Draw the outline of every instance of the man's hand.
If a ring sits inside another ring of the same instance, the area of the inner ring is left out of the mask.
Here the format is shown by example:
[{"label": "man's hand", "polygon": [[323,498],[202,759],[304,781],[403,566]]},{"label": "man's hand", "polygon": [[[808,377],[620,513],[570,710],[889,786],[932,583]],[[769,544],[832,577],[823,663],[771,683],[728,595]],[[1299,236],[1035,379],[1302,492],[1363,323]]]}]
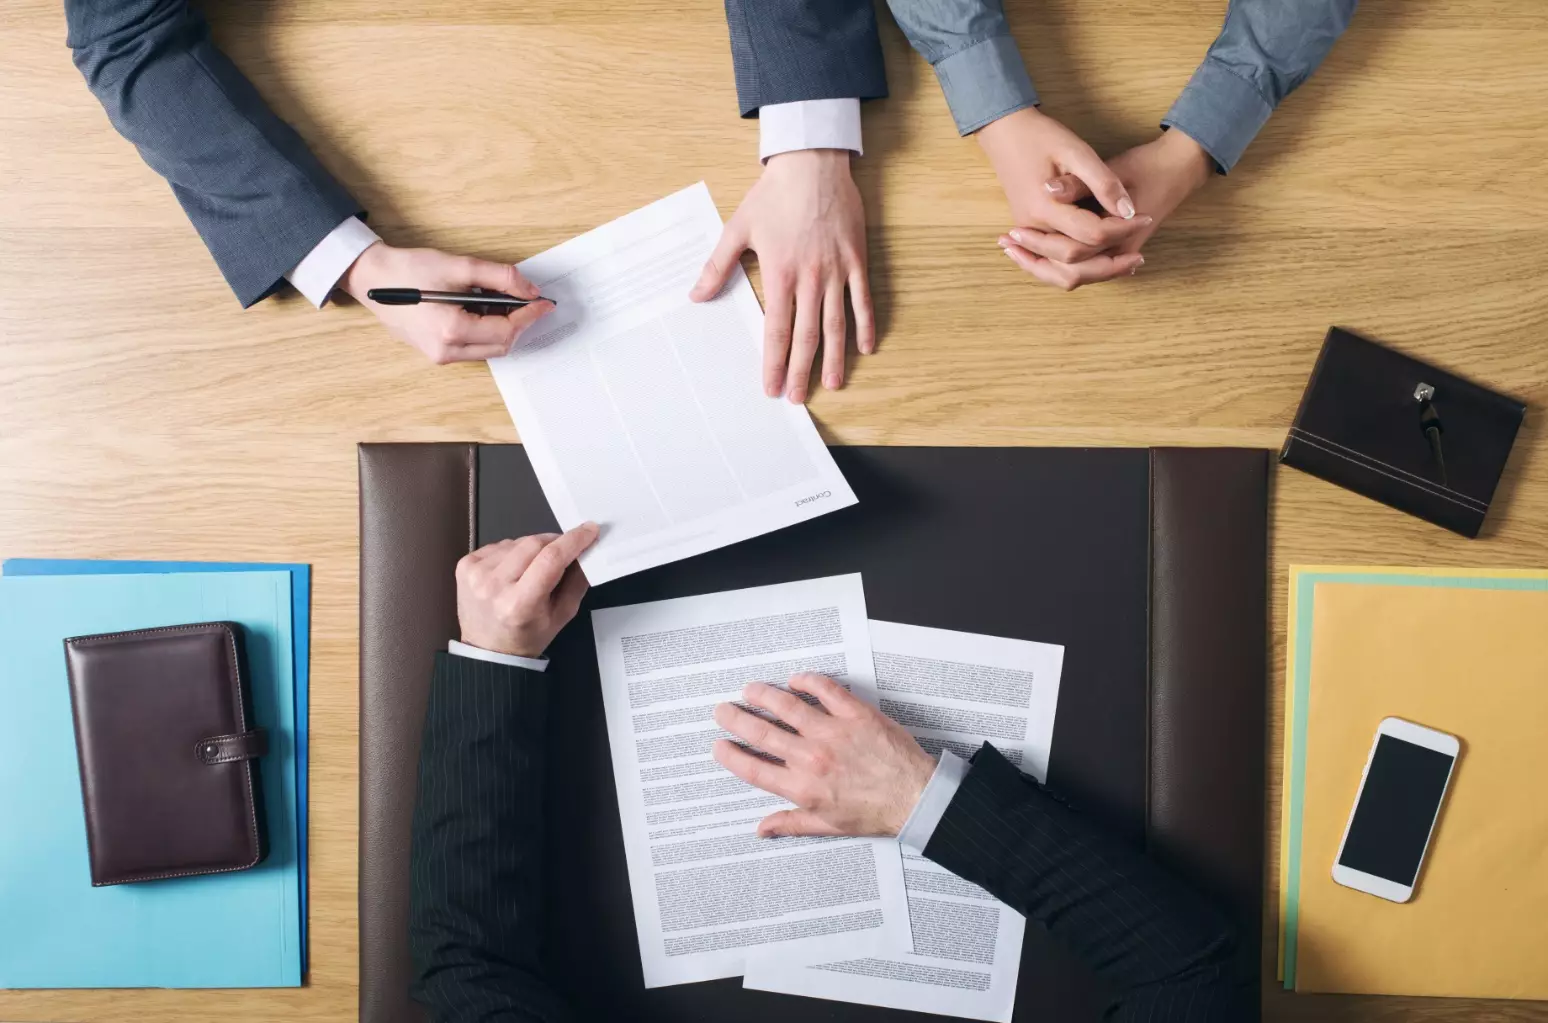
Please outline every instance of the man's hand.
[{"label": "man's hand", "polygon": [[457,305],[423,304],[411,306],[385,306],[367,300],[367,290],[380,287],[415,287],[425,290],[463,291],[478,287],[529,299],[538,297],[538,288],[522,276],[512,265],[447,254],[434,249],[399,249],[378,241],[369,246],[346,272],[338,286],[375,314],[392,335],[414,346],[437,364],[490,359],[507,355],[522,331],[555,307],[550,302],[541,302],[516,310],[505,316],[478,316]]},{"label": "man's hand", "polygon": [[[799,674],[789,679],[790,692],[760,683],[749,684],[742,693],[746,702],[775,716],[795,730],[794,734],[731,703],[717,705],[713,718],[724,729],[785,763],[774,764],[725,739],[716,741],[712,756],[731,772],[751,784],[792,801],[801,809],[779,811],[763,819],[758,830],[763,837],[802,835],[897,835],[936,768],[936,763],[903,728],[829,678],[814,674]],[[815,695],[822,709],[811,706],[792,693]]]},{"label": "man's hand", "polygon": [[456,566],[457,600],[462,642],[485,650],[532,658],[540,657],[559,630],[573,618],[589,585],[576,559],[598,538],[598,526],[588,522],[564,534],[540,534],[490,544],[463,557]]},{"label": "man's hand", "polygon": [[[1170,214],[1214,175],[1215,163],[1206,150],[1179,129],[1172,128],[1151,141],[1128,150],[1109,161],[1140,211],[1151,221],[1106,252],[1094,258],[1051,241],[1038,233],[1013,229],[1000,243],[1017,263],[1041,279],[1063,286],[1062,282],[1091,283],[1124,274],[1123,259],[1137,256],[1141,247]],[[1091,194],[1083,182],[1070,174],[1049,181],[1048,191],[1062,203],[1075,203]]]},{"label": "man's hand", "polygon": [[[1119,176],[1074,132],[1034,108],[1022,109],[987,125],[976,134],[1006,193],[1013,220],[1024,241],[1018,242],[1019,253],[1006,248],[1011,257],[1040,280],[1068,290],[1085,283],[1129,272],[1144,261],[1135,253],[1110,254],[1151,224],[1143,209],[1137,215],[1135,202]],[[1061,200],[1047,186],[1053,179],[1080,181],[1112,216],[1104,217]]]},{"label": "man's hand", "polygon": [[869,355],[875,348],[874,319],[868,283],[864,215],[860,194],[850,174],[850,153],[840,150],[823,149],[787,152],[772,157],[724,231],[690,296],[697,303],[711,299],[720,291],[746,249],[757,251],[762,274],[765,303],[763,387],[770,398],[785,393],[795,404],[806,401],[811,368],[820,340],[823,346],[822,383],[831,390],[843,386],[846,340],[845,290],[847,286],[855,312],[858,351]]}]

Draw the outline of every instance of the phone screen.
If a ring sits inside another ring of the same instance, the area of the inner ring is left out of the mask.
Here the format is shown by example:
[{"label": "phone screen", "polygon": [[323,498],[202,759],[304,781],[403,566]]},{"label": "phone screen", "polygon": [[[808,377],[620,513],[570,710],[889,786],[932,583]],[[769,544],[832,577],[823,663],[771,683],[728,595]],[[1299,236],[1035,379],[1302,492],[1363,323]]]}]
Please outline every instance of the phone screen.
[{"label": "phone screen", "polygon": [[1409,887],[1414,883],[1453,762],[1450,755],[1382,733],[1377,743],[1339,861],[1340,865]]}]

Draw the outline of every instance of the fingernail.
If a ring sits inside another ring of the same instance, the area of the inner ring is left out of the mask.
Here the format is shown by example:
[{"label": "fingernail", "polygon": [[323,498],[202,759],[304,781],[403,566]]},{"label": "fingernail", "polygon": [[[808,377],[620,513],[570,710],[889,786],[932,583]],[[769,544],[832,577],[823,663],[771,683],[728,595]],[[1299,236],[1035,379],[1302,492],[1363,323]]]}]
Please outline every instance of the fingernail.
[{"label": "fingernail", "polygon": [[830,390],[837,390],[841,385],[841,379],[835,374],[829,374],[824,377],[824,386]]},{"label": "fingernail", "polygon": [[1138,270],[1144,265],[1145,261],[1142,255],[1140,256],[1137,262],[1132,267],[1130,272],[1131,276],[1137,274]]},{"label": "fingernail", "polygon": [[1025,233],[1017,229],[1012,229],[1008,234],[1016,243],[1024,246],[1028,245],[1030,240]]},{"label": "fingernail", "polygon": [[1118,201],[1117,208],[1118,212],[1121,217],[1125,219],[1132,219],[1135,215],[1135,209],[1133,204],[1129,197],[1125,196]]},{"label": "fingernail", "polygon": [[1044,186],[1047,191],[1052,194],[1058,194],[1063,192],[1065,188],[1064,183],[1059,178],[1046,181]]},{"label": "fingernail", "polygon": [[600,527],[596,522],[588,521],[581,524],[581,529],[593,532],[599,531]]},{"label": "fingernail", "polygon": [[1002,236],[996,241],[1000,248],[1007,249],[1012,242],[1007,236]]},{"label": "fingernail", "polygon": [[858,346],[862,354],[868,355],[873,353],[875,349],[874,342]]},{"label": "fingernail", "polygon": [[768,383],[765,387],[766,396],[772,398],[778,398],[781,394],[782,389],[780,383]]}]

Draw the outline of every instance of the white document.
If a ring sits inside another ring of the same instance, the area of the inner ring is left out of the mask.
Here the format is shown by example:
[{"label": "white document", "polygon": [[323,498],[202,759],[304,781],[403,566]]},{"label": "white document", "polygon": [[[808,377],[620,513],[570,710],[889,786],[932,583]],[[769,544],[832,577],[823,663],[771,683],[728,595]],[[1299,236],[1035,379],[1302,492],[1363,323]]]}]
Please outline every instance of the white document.
[{"label": "white document", "polygon": [[751,957],[803,963],[910,949],[910,931],[899,849],[893,839],[758,838],[757,822],[791,803],[743,783],[711,758],[713,740],[731,737],[711,719],[717,702],[738,700],[746,682],[784,684],[797,671],[814,671],[831,676],[874,705],[876,692],[861,576],[850,575],[593,611],[593,625],[645,986],[651,987],[741,975]]},{"label": "white document", "polygon": [[509,356],[488,362],[553,513],[564,530],[589,520],[602,526],[599,541],[579,559],[592,585],[758,536],[857,503],[803,406],[764,396],[761,380],[762,310],[740,266],[716,299],[692,304],[687,296],[716,242],[723,222],[702,182],[519,263],[519,270],[557,304]]},{"label": "white document", "polygon": [[[979,887],[902,848],[915,954],[869,956],[804,967],[752,958],[744,979],[744,987],[985,1020],[1008,1022],[1013,1013],[1025,919]],[[987,739],[1013,762],[1042,781],[1046,779],[1064,647],[876,621],[870,627],[882,708],[934,754],[946,747],[966,759]]]}]

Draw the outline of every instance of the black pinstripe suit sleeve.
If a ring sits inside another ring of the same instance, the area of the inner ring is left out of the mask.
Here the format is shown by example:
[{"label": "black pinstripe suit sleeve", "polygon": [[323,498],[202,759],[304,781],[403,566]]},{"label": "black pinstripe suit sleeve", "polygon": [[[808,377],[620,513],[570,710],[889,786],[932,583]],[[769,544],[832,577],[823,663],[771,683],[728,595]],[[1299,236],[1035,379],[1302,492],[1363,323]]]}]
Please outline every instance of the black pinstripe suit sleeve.
[{"label": "black pinstripe suit sleeve", "polygon": [[1249,995],[1234,972],[1235,936],[1228,920],[1203,897],[1144,854],[1100,829],[1015,767],[986,742],[924,849],[927,857],[969,881],[977,883],[1028,918],[1040,922],[1095,971],[1115,997],[1104,1018],[1131,1023],[1170,1021],[1238,1021],[1250,1015]]},{"label": "black pinstripe suit sleeve", "polygon": [[873,99],[887,96],[886,77],[873,0],[725,0],[738,96],[742,117],[754,116],[761,106],[799,101],[844,98]]},{"label": "black pinstripe suit sleeve", "polygon": [[543,673],[438,653],[425,719],[412,830],[410,932],[414,970],[413,995],[441,1023],[508,1021],[554,1023],[573,1019],[569,1005],[545,978],[539,955],[542,932],[544,812],[548,680]]}]

